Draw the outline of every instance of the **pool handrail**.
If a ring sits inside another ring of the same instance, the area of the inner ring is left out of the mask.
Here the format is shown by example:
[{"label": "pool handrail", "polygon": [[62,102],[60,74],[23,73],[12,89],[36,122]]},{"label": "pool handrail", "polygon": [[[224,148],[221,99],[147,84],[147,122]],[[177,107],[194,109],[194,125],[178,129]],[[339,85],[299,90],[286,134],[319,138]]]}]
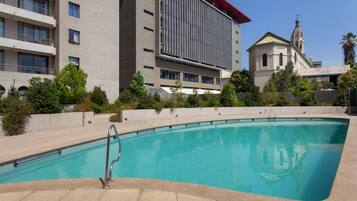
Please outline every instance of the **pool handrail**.
[{"label": "pool handrail", "polygon": [[[106,159],[105,170],[105,174],[104,179],[102,178],[100,178],[100,180],[102,184],[104,189],[106,189],[110,188],[110,185],[113,180],[112,179],[112,171],[115,163],[119,162],[119,161],[121,157],[122,146],[121,145],[121,141],[119,137],[119,134],[115,125],[111,125],[108,130],[107,139]],[[118,141],[118,154],[117,158],[112,161],[109,166],[110,145],[110,141],[111,137],[116,138]],[[112,132],[114,130],[114,134],[116,135],[112,136]]]}]

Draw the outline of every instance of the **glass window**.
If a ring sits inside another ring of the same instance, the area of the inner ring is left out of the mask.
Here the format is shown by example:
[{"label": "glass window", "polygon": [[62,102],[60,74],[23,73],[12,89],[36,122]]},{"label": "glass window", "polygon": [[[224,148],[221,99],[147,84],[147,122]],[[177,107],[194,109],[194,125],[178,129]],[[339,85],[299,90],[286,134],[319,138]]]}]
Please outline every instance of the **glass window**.
[{"label": "glass window", "polygon": [[183,81],[192,82],[198,82],[198,75],[186,73],[184,73]]},{"label": "glass window", "polygon": [[43,44],[50,45],[49,38],[48,29],[43,27],[33,25],[24,23],[19,23],[19,32],[18,39],[20,40],[37,43]]},{"label": "glass window", "polygon": [[48,0],[19,0],[18,3],[18,7],[21,8],[38,13],[46,15],[49,15],[49,4]]},{"label": "glass window", "polygon": [[48,74],[48,57],[44,56],[35,55],[22,53],[19,53],[18,58],[18,71],[21,72],[29,73],[44,74]]},{"label": "glass window", "polygon": [[80,18],[80,6],[71,2],[69,2],[69,11],[68,11],[70,16],[71,16],[75,17]]},{"label": "glass window", "polygon": [[69,33],[69,43],[75,44],[79,44],[80,42],[80,33],[79,31],[71,30],[70,28]]},{"label": "glass window", "polygon": [[295,51],[294,58],[295,56],[294,61],[296,65],[297,63],[297,53]]},{"label": "glass window", "polygon": [[279,55],[279,65],[282,66],[283,66],[284,61],[283,60],[283,55],[281,52]]},{"label": "glass window", "polygon": [[80,58],[76,57],[69,57],[69,64],[73,64],[73,65],[77,66],[78,69],[80,65]]},{"label": "glass window", "polygon": [[221,85],[221,79],[220,78],[216,78],[216,85]]},{"label": "glass window", "polygon": [[5,23],[4,18],[0,18],[0,37],[4,37],[5,27]]},{"label": "glass window", "polygon": [[267,54],[263,54],[262,59],[263,66],[267,66],[268,62]]},{"label": "glass window", "polygon": [[160,72],[160,78],[163,79],[176,80],[180,80],[180,73],[176,71],[166,70],[165,69],[161,69]]},{"label": "glass window", "polygon": [[0,50],[0,71],[4,71],[5,69],[5,54],[4,50]]},{"label": "glass window", "polygon": [[28,87],[24,86],[22,86],[18,88],[18,90],[19,94],[23,96],[24,95],[27,93],[28,89]]},{"label": "glass window", "polygon": [[214,84],[214,78],[212,77],[202,76],[202,83],[207,84]]}]

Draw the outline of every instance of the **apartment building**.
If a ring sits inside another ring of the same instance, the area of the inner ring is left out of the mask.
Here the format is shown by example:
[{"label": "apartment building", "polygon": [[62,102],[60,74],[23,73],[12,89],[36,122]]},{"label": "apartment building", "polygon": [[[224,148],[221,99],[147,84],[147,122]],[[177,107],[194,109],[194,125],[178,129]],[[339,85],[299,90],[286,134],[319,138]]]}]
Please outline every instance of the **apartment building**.
[{"label": "apartment building", "polygon": [[99,86],[107,92],[108,98],[112,101],[118,97],[119,93],[119,0],[103,0],[97,1],[77,0],[0,0],[0,93],[6,93],[12,84],[21,91],[26,91],[28,84],[28,80],[33,77],[52,78],[68,63],[72,63],[83,69],[88,74],[87,87],[89,91],[95,86]]},{"label": "apartment building", "polygon": [[207,1],[199,0],[123,0],[120,9],[120,89],[128,87],[135,72],[140,71],[144,76],[145,83],[148,87],[159,88],[168,88],[174,86],[176,81],[181,81],[185,89],[221,90],[221,84],[222,72],[229,72],[241,68],[240,53],[240,24],[248,22],[251,20],[226,0],[213,0]]}]

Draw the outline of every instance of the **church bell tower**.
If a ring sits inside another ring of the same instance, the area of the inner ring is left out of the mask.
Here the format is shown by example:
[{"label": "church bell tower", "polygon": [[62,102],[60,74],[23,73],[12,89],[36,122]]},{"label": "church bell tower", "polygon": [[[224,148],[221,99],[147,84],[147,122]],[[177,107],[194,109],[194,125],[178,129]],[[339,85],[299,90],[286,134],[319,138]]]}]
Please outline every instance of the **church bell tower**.
[{"label": "church bell tower", "polygon": [[293,45],[303,54],[305,54],[304,47],[304,34],[300,26],[300,22],[299,15],[297,15],[297,18],[295,22],[295,27],[291,37],[291,41],[292,45]]}]

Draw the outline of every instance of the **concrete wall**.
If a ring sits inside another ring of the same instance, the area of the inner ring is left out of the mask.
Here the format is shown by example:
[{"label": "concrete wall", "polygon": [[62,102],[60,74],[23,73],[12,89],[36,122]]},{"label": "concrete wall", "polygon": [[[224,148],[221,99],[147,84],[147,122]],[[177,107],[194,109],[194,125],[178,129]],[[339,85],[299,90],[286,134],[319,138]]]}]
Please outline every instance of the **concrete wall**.
[{"label": "concrete wall", "polygon": [[253,116],[251,115],[260,116],[263,118],[267,118],[268,116],[265,112],[266,109],[268,112],[272,109],[276,115],[283,114],[340,114],[344,114],[348,108],[344,107],[271,107],[273,108],[265,107],[236,107],[234,108],[180,108],[172,110],[170,109],[165,109],[158,113],[154,110],[128,110],[122,111],[122,118],[123,122],[131,121],[150,120],[170,119],[190,117],[210,117],[229,116],[240,115]]},{"label": "concrete wall", "polygon": [[[29,124],[26,130],[26,132],[32,132],[45,131],[65,129],[71,128],[75,128],[91,126],[92,125],[94,120],[94,116],[93,112],[86,112],[84,113],[70,113],[48,114],[44,114],[32,115],[30,119]],[[0,135],[4,134],[1,128],[0,131]],[[0,129],[1,127],[1,120],[0,122]]]},{"label": "concrete wall", "polygon": [[241,70],[242,70],[241,53],[241,46],[240,44],[241,40],[240,25],[237,23],[233,22],[232,25],[232,71]]},{"label": "concrete wall", "polygon": [[[216,78],[220,78],[220,69],[205,65],[194,62],[189,62],[178,58],[170,57],[169,59],[160,57],[160,18],[161,14],[159,8],[159,0],[123,0],[121,4],[120,13],[120,26],[121,32],[120,36],[121,40],[120,45],[121,52],[120,57],[120,88],[123,89],[129,86],[133,75],[137,70],[143,74],[146,85],[155,87],[166,86],[175,86],[175,80],[170,80],[160,79],[160,70],[165,69],[179,71],[181,75],[181,79],[184,88],[221,89],[220,85],[212,84],[205,84],[201,83],[201,76],[208,76]],[[239,25],[235,25],[233,29],[235,39],[238,40],[238,44],[233,44],[235,50],[232,54],[230,49],[228,55],[237,54],[234,59],[230,58],[230,60],[240,60],[240,38]],[[189,73],[199,75],[199,82],[183,82],[183,73]],[[236,69],[241,68],[237,64]],[[235,52],[237,48],[239,55]],[[200,51],[198,47],[196,52]],[[151,51],[144,51],[146,49]],[[238,29],[238,35],[236,32]]]},{"label": "concrete wall", "polygon": [[[56,62],[57,69],[60,69],[69,63],[69,56],[80,58],[80,67],[88,74],[87,89],[92,90],[94,86],[99,86],[107,92],[108,98],[112,103],[118,97],[119,93],[119,0],[113,0],[90,1],[86,0],[72,0],[71,2],[80,5],[80,18],[73,17],[68,15],[68,1],[56,0],[56,18],[58,22],[56,31],[58,54]],[[80,32],[80,45],[68,43],[69,28]]]}]

